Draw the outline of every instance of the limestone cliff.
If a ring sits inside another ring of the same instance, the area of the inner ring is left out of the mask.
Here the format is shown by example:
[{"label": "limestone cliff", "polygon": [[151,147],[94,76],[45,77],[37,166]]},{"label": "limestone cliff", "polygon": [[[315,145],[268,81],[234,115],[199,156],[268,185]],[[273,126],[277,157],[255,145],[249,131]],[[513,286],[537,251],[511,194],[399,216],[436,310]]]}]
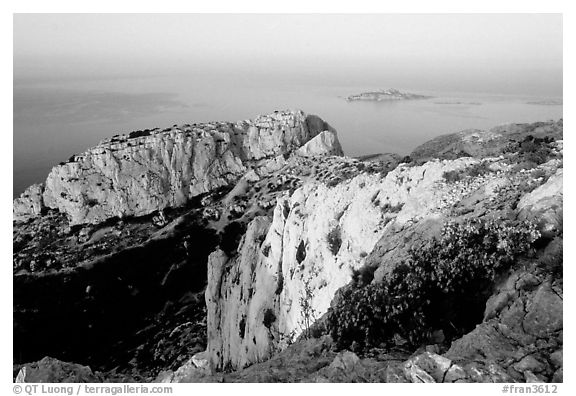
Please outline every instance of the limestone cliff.
[{"label": "limestone cliff", "polygon": [[15,220],[22,219],[26,219],[31,217],[35,217],[41,214],[44,207],[44,203],[42,195],[44,190],[44,184],[34,184],[26,189],[19,198],[15,199],[13,205],[14,216]]},{"label": "limestone cliff", "polygon": [[[425,242],[436,235],[446,219],[491,216],[521,216],[541,219],[541,230],[554,227],[562,201],[562,141],[551,143],[551,159],[530,171],[518,168],[513,161],[503,156],[479,159],[468,157],[452,160],[434,160],[418,166],[403,164],[387,174],[361,174],[336,184],[309,181],[291,195],[287,194],[277,200],[272,220],[261,216],[250,223],[235,256],[231,258],[219,250],[210,256],[206,300],[208,312],[208,350],[213,369],[240,368],[269,358],[278,351],[283,349],[305,329],[307,318],[317,319],[326,312],[337,290],[351,281],[353,271],[365,265],[376,267],[375,280],[382,280],[406,255],[409,248]],[[457,181],[450,179],[453,174],[459,175]]]},{"label": "limestone cliff", "polygon": [[[19,364],[45,355],[80,352],[73,357],[81,366],[50,359],[21,367],[21,381],[87,373],[85,364],[108,375],[96,377],[106,381],[128,374],[165,381],[383,381],[387,382],[562,381],[562,281],[557,257],[562,246],[563,166],[562,122],[505,125],[486,131],[467,131],[435,139],[401,160],[397,155],[370,155],[361,160],[344,157],[334,130],[320,118],[299,112],[280,112],[237,123],[209,123],[135,132],[114,137],[54,168],[44,184],[31,186],[14,203],[15,332],[26,353],[38,349]],[[434,344],[407,351],[402,339],[392,341],[400,351],[379,344],[371,357],[352,345],[341,352],[329,335],[322,335],[322,316],[339,301],[339,290],[357,286],[353,274],[369,272],[372,277],[361,286],[385,280],[409,254],[409,249],[430,243],[445,223],[490,218],[536,222],[539,231],[538,260],[525,258],[491,286],[476,321],[456,338],[442,335]],[[107,338],[119,317],[128,323],[112,344]],[[311,338],[300,337],[316,319],[318,332]],[[168,207],[176,209],[136,218]],[[533,269],[539,266],[554,267],[549,272]],[[200,194],[194,205],[181,205]],[[97,355],[93,366],[83,359]],[[52,290],[39,299],[38,290]],[[73,320],[55,321],[56,315]]]},{"label": "limestone cliff", "polygon": [[[24,220],[38,215],[43,206],[59,210],[69,216],[71,224],[88,223],[98,223],[112,217],[140,216],[168,207],[180,206],[190,198],[235,181],[250,169],[265,169],[280,156],[289,154],[307,143],[303,153],[343,154],[334,132],[330,126],[318,117],[306,114],[301,111],[285,111],[257,117],[253,120],[234,123],[217,122],[180,126],[161,130],[157,129],[138,131],[108,139],[81,154],[72,156],[69,161],[54,167],[48,176],[44,185],[33,186],[14,202],[14,220]],[[310,142],[323,131],[320,141]]]}]

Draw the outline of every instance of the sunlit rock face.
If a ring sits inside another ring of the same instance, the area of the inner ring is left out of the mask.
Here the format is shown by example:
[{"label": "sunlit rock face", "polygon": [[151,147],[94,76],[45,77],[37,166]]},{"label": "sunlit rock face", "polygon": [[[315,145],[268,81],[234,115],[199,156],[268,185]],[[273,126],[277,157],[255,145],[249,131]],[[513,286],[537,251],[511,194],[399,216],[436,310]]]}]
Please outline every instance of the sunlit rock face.
[{"label": "sunlit rock face", "polygon": [[[285,347],[306,329],[306,317],[318,318],[326,313],[338,290],[352,280],[353,271],[367,265],[375,268],[373,282],[384,280],[394,268],[408,258],[410,249],[425,244],[440,234],[443,225],[448,221],[462,221],[468,218],[502,217],[540,218],[542,230],[553,232],[560,227],[562,202],[562,154],[559,150],[558,157],[540,165],[534,170],[520,170],[503,157],[474,158],[468,157],[451,160],[432,160],[418,166],[403,163],[388,173],[362,173],[335,184],[310,179],[292,193],[287,192],[276,201],[273,217],[258,217],[249,224],[236,253],[230,257],[218,250],[209,257],[206,298],[208,317],[208,351],[212,368],[218,370],[229,368],[237,369],[266,360]],[[458,181],[451,180],[449,174],[459,174]]]},{"label": "sunlit rock face", "polygon": [[44,184],[34,184],[29,187],[17,198],[13,202],[13,211],[15,220],[25,220],[40,215],[44,208],[44,204],[42,196],[44,189]]},{"label": "sunlit rock face", "polygon": [[342,151],[332,128],[317,116],[308,115],[301,111],[282,111],[235,123],[217,122],[181,126],[162,130],[157,129],[133,132],[128,135],[115,136],[53,168],[43,186],[38,186],[15,201],[14,220],[21,220],[38,215],[43,206],[59,210],[69,216],[71,224],[98,223],[112,217],[140,216],[168,207],[180,206],[193,197],[230,183],[236,180],[250,169],[265,170],[282,155],[288,155],[303,146],[323,131],[328,131],[330,138],[315,145],[312,151],[320,146],[326,152]]},{"label": "sunlit rock face", "polygon": [[[478,161],[470,158],[453,161],[431,162],[419,167],[401,166],[384,176],[380,174],[362,174],[334,186],[313,182],[305,184],[290,196],[278,198],[272,219],[260,216],[250,223],[235,256],[230,258],[222,251],[216,251],[209,258],[206,298],[208,317],[208,349],[213,369],[221,369],[227,367],[240,368],[252,363],[265,360],[294,340],[306,328],[306,317],[317,319],[326,312],[337,290],[350,282],[353,270],[363,267],[369,254],[385,234],[396,234],[408,225],[425,217],[430,218],[438,216],[452,187],[442,182],[443,172],[463,168]],[[303,309],[303,298],[309,301],[310,310]]]},{"label": "sunlit rock face", "polygon": [[545,234],[552,234],[557,230],[562,228],[563,218],[563,168],[559,168],[554,175],[549,178],[545,183],[530,193],[522,197],[518,204],[518,208],[520,212],[519,217],[529,219],[537,223],[541,232]]},{"label": "sunlit rock face", "polygon": [[336,133],[331,131],[324,131],[309,141],[296,151],[298,155],[309,157],[309,156],[328,155],[343,156],[343,151],[338,140]]}]

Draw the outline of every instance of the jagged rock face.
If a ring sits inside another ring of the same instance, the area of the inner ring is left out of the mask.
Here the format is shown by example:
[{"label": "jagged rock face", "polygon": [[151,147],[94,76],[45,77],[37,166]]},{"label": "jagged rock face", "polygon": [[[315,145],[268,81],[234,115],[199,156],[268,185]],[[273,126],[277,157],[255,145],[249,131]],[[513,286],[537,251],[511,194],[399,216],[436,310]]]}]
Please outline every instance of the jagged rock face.
[{"label": "jagged rock face", "polygon": [[94,374],[89,367],[78,364],[65,362],[50,357],[46,357],[37,362],[24,365],[20,370],[15,380],[16,383],[73,383],[96,382],[102,382],[102,378]]},{"label": "jagged rock face", "polygon": [[36,216],[42,205],[59,210],[69,216],[71,224],[98,223],[112,217],[141,216],[160,209],[182,205],[190,198],[235,181],[250,168],[266,170],[269,166],[268,161],[277,162],[277,157],[291,153],[324,131],[330,131],[320,143],[314,144],[313,148],[327,152],[342,152],[333,129],[319,117],[307,115],[301,111],[285,111],[259,117],[252,121],[243,121],[236,123],[209,123],[176,127],[163,131],[155,130],[114,137],[54,168],[47,178],[40,201],[37,187],[15,202],[15,220],[23,220],[27,216]]},{"label": "jagged rock face", "polygon": [[562,226],[563,216],[563,169],[559,168],[556,172],[548,181],[530,193],[525,195],[518,204],[518,208],[520,212],[520,218],[525,218],[533,220],[537,222],[542,233],[548,234],[553,233]]},{"label": "jagged rock face", "polygon": [[340,156],[344,154],[341,146],[335,133],[330,131],[324,131],[299,148],[296,152],[298,155],[305,156],[331,155]]},{"label": "jagged rock face", "polygon": [[16,198],[13,203],[14,220],[23,220],[40,215],[44,207],[42,196],[44,189],[44,184],[34,184],[26,189],[19,198]]},{"label": "jagged rock face", "polygon": [[[550,206],[551,200],[562,205],[561,160],[555,159],[541,165],[537,171],[549,178],[547,182],[532,177],[531,171],[518,171],[501,157],[480,159],[468,158],[430,161],[420,166],[400,165],[385,176],[362,174],[331,187],[317,182],[308,182],[289,196],[278,198],[271,223],[263,217],[250,224],[236,256],[230,259],[222,252],[213,253],[209,261],[209,284],[206,295],[208,314],[208,350],[213,368],[239,368],[268,358],[303,331],[306,314],[302,298],[307,299],[314,317],[318,318],[326,312],[337,290],[351,281],[353,269],[368,265],[376,267],[374,282],[384,279],[395,266],[407,258],[409,249],[425,243],[439,234],[445,221],[451,219],[480,218],[486,216],[514,216],[518,213],[538,213],[538,208]],[[463,178],[455,183],[445,178],[447,172],[460,172]],[[521,191],[519,186],[529,181],[535,183],[531,194]],[[548,218],[558,218],[558,205],[552,205]],[[479,167],[486,167],[486,173],[468,175]],[[518,208],[510,209],[524,196]]]},{"label": "jagged rock face", "polygon": [[490,362],[501,367],[509,379],[505,382],[519,381],[534,382],[562,381],[562,362],[552,359],[551,355],[561,356],[563,348],[562,334],[563,330],[563,292],[560,284],[532,273],[520,270],[515,272],[504,282],[502,286],[488,301],[486,309],[486,320],[471,332],[453,343],[446,355],[450,359],[462,361],[479,361]]},{"label": "jagged rock face", "polygon": [[221,132],[193,134],[188,135],[178,132],[171,132],[153,136],[138,138],[138,142],[125,142],[99,146],[76,158],[75,161],[53,168],[46,181],[46,188],[43,195],[46,206],[57,209],[68,214],[72,224],[85,223],[98,223],[115,216],[143,215],[162,208],[182,205],[190,197],[227,183],[243,172],[245,168],[239,158],[227,147],[230,143],[229,135]]},{"label": "jagged rock face", "polygon": [[[438,182],[447,188],[439,189],[437,185],[434,195],[431,190],[412,197],[415,204],[405,205],[401,214],[414,221],[396,222],[387,229],[366,260],[368,265],[377,268],[374,274],[374,281],[381,281],[394,269],[397,264],[408,258],[409,249],[422,246],[439,234],[445,222],[451,220],[460,221],[469,218],[484,218],[488,217],[529,219],[539,224],[539,231],[548,233],[552,238],[561,226],[562,218],[562,174],[561,161],[553,160],[540,166],[539,170],[544,170],[550,178],[530,193],[523,193],[520,188],[526,180],[531,181],[537,185],[542,181],[534,180],[529,172],[515,172],[511,166],[502,164],[499,158],[487,158],[483,163],[490,163],[496,171],[450,184],[441,178]],[[521,196],[516,209],[510,209],[519,196]],[[468,159],[471,166],[482,163],[472,159]]]},{"label": "jagged rock face", "polygon": [[178,383],[193,382],[194,377],[210,375],[210,373],[208,360],[205,358],[206,352],[200,352],[191,357],[188,361],[174,372],[170,371],[161,372],[155,380],[154,382],[171,383]]},{"label": "jagged rock face", "polygon": [[383,178],[380,174],[362,174],[331,188],[321,183],[309,183],[296,190],[290,198],[286,195],[278,199],[271,222],[264,217],[257,218],[250,224],[234,258],[230,259],[220,250],[210,255],[206,296],[208,316],[208,349],[213,368],[220,369],[227,367],[240,368],[251,363],[267,359],[276,351],[283,348],[305,329],[306,313],[301,299],[307,299],[311,307],[307,311],[315,320],[326,312],[337,290],[351,280],[353,270],[363,266],[368,255],[387,230],[417,221],[422,215],[441,210],[450,187],[441,182],[443,172],[463,168],[478,161],[473,159],[462,159],[454,161],[431,162],[421,167],[399,167]]}]

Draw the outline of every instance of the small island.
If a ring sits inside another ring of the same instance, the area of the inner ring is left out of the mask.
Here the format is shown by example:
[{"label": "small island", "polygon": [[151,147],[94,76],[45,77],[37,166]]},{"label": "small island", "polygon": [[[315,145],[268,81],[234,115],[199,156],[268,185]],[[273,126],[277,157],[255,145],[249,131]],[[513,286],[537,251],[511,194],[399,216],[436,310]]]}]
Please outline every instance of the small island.
[{"label": "small island", "polygon": [[368,92],[364,92],[359,94],[351,95],[346,98],[347,101],[386,101],[405,100],[428,99],[433,97],[422,95],[402,92],[396,89],[391,88],[383,90]]}]

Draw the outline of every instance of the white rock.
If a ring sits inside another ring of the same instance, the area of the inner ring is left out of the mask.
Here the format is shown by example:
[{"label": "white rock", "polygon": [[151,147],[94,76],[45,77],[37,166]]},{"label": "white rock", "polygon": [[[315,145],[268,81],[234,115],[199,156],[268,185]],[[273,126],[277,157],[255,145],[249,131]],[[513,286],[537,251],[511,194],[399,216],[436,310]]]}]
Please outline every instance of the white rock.
[{"label": "white rock", "polygon": [[301,111],[286,111],[258,117],[252,122],[199,124],[193,133],[175,129],[132,138],[121,136],[115,141],[109,140],[74,157],[73,161],[54,167],[48,176],[43,191],[41,186],[32,186],[19,198],[14,201],[14,214],[16,221],[39,215],[43,206],[56,209],[67,214],[71,224],[99,223],[111,217],[140,216],[168,207],[177,207],[187,202],[190,198],[235,181],[247,172],[249,166],[258,174],[276,169],[282,164],[283,156],[293,152],[322,132],[326,131],[323,149],[332,152],[341,151],[337,138],[330,127],[318,117],[306,114]]},{"label": "white rock", "polygon": [[563,189],[563,168],[559,168],[554,175],[549,178],[548,181],[530,193],[522,197],[518,204],[518,209],[520,212],[520,218],[535,219],[539,224],[540,230],[546,232],[550,232],[562,227]]},{"label": "white rock", "polygon": [[343,152],[335,132],[328,131],[324,131],[299,148],[296,152],[298,155],[305,156],[332,155],[342,156]]},{"label": "white rock", "polygon": [[44,184],[34,184],[29,187],[21,194],[19,198],[14,199],[13,206],[13,218],[17,221],[22,221],[40,215],[44,206],[42,196],[44,188]]},{"label": "white rock", "polygon": [[[271,354],[286,347],[288,341],[303,332],[304,318],[300,301],[308,289],[314,315],[317,319],[326,312],[337,290],[351,281],[352,271],[364,265],[366,256],[394,222],[397,227],[431,213],[445,195],[448,187],[441,181],[444,171],[462,168],[475,161],[471,159],[461,159],[445,163],[431,162],[419,167],[400,167],[390,173],[383,179],[377,174],[363,174],[332,187],[316,182],[307,182],[290,197],[284,195],[277,199],[272,221],[264,217],[257,218],[251,222],[234,258],[230,259],[220,250],[210,256],[208,266],[208,286],[206,292],[208,316],[208,350],[213,369],[221,369],[229,365],[238,368],[269,358]],[[329,242],[330,232],[339,233],[339,241]],[[402,204],[402,209],[396,212],[385,208]],[[266,311],[271,319],[265,323]]]}]

